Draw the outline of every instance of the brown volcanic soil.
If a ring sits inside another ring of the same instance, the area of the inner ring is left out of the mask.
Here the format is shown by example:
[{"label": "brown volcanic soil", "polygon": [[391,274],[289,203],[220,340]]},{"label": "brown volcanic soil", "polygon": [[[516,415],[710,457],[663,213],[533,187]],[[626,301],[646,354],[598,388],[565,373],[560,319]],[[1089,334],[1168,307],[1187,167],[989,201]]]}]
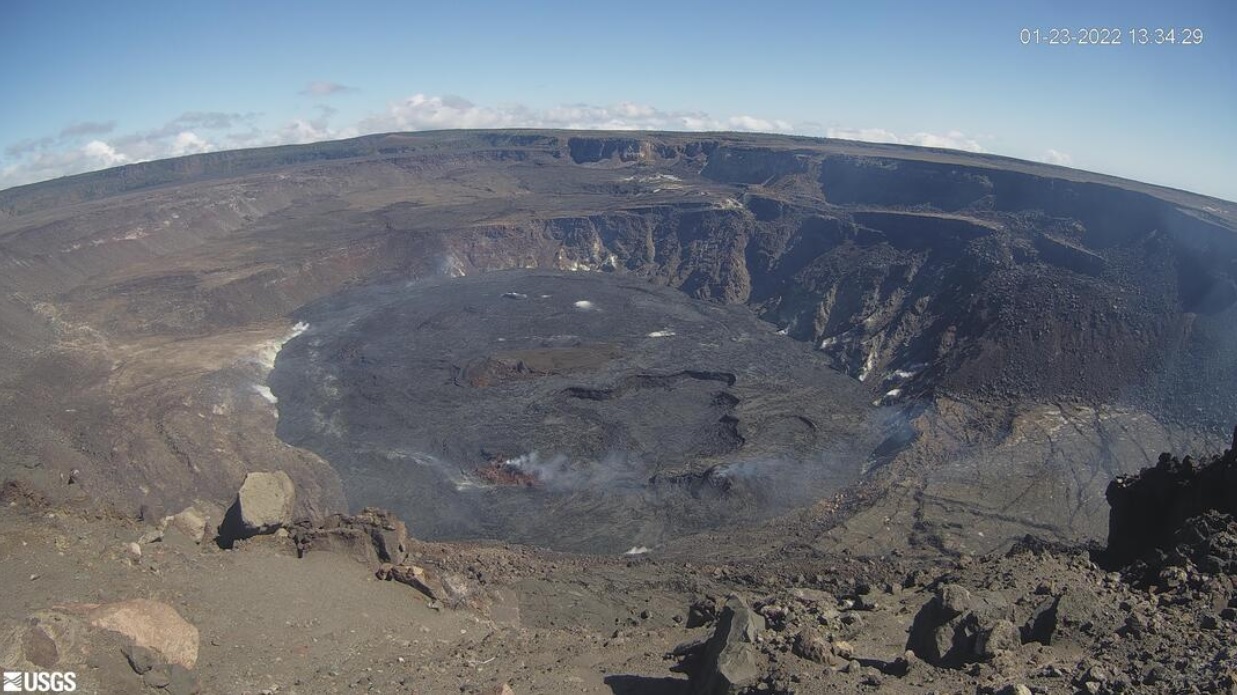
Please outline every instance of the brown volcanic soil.
[{"label": "brown volcanic soil", "polygon": [[[124,638],[77,623],[66,604],[103,603],[139,598],[164,601],[198,629],[200,646],[193,675],[204,693],[487,693],[504,682],[516,693],[690,693],[690,685],[668,655],[676,646],[713,633],[717,609],[732,595],[743,598],[766,621],[750,648],[759,675],[751,692],[798,693],[843,692],[997,692],[1020,684],[1037,693],[1231,692],[1237,685],[1232,637],[1237,633],[1237,592],[1230,575],[1208,573],[1187,560],[1141,589],[1094,565],[1083,549],[1026,541],[1007,554],[951,561],[819,555],[798,542],[803,530],[793,523],[759,560],[685,562],[651,557],[622,559],[556,554],[509,546],[411,543],[411,560],[468,588],[469,600],[450,609],[401,583],[376,581],[370,568],[341,553],[313,551],[299,560],[289,540],[264,535],[226,552],[169,531],[160,542],[144,543],[138,560],[125,547],[151,527],[91,510],[68,485],[52,500],[6,487],[0,512],[0,576],[7,598],[0,606],[0,656],[9,667],[31,668],[20,659],[39,658],[41,668],[77,672],[80,693],[152,693],[124,659]],[[944,591],[981,628],[1005,620],[1024,632],[991,655],[937,666],[914,636],[925,609]],[[1204,542],[1186,541],[1237,563],[1237,525],[1229,518]]]}]

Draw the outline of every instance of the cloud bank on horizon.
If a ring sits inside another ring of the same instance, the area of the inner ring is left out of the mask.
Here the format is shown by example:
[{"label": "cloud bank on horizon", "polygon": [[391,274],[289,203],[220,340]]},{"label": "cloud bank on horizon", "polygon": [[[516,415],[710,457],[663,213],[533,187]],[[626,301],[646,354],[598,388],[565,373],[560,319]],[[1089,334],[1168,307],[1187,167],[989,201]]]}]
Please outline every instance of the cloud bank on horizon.
[{"label": "cloud bank on horizon", "polygon": [[[116,122],[77,122],[66,125],[55,134],[6,146],[0,164],[0,189],[123,165],[214,151],[318,142],[386,132],[461,129],[541,128],[551,129],[610,130],[728,131],[791,134],[952,149],[980,153],[989,151],[980,142],[992,136],[972,136],[956,130],[943,133],[922,132],[899,134],[886,129],[829,127],[813,122],[798,123],[749,115],[716,116],[700,111],[667,111],[645,103],[619,102],[611,105],[569,104],[539,110],[519,104],[496,106],[479,105],[455,95],[436,96],[419,93],[387,104],[384,109],[347,123],[335,124],[337,110],[325,103],[314,104],[312,115],[297,117],[271,129],[257,126],[257,113],[187,112],[157,128],[143,131],[121,132]],[[300,90],[300,94],[320,98],[356,91],[353,87],[329,81],[315,81]],[[1070,164],[1070,155],[1048,149],[1040,160],[1057,164]]]},{"label": "cloud bank on horizon", "polygon": [[[1102,0],[1079,3],[908,3],[903,0],[828,3],[793,0],[766,7],[747,4],[628,0],[623,16],[651,18],[634,30],[605,3],[464,1],[451,3],[337,2],[306,0],[292,13],[281,2],[122,2],[9,0],[0,26],[0,89],[0,189],[121,164],[201,152],[315,141],[389,131],[455,128],[548,128],[760,131],[958,149],[1064,165],[1237,200],[1232,163],[1237,157],[1237,91],[1231,88],[1237,57],[1237,3],[1208,0]],[[1102,45],[1039,40],[1048,27],[1120,27],[1120,41]],[[1164,40],[1137,40],[1138,27],[1163,27]],[[1178,41],[1170,26],[1199,39]]]}]

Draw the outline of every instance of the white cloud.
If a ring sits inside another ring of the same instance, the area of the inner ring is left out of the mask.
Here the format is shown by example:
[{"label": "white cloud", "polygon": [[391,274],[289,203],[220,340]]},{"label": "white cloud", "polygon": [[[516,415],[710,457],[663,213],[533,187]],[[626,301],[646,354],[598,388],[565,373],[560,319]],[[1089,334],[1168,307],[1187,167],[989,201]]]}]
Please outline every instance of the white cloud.
[{"label": "white cloud", "polygon": [[242,140],[235,144],[236,147],[253,147],[269,145],[300,144],[355,137],[360,134],[355,127],[333,128],[326,117],[314,119],[295,119],[273,133],[253,132],[247,140]]},{"label": "white cloud", "polygon": [[303,119],[295,119],[280,131],[287,143],[292,144],[303,144],[328,139],[328,132],[320,129],[310,122]]},{"label": "white cloud", "polygon": [[[337,110],[318,103],[309,115],[299,115],[273,127],[259,127],[256,113],[186,112],[157,128],[92,140],[84,146],[63,134],[100,134],[115,127],[112,123],[79,123],[68,126],[58,135],[9,144],[0,163],[0,189],[111,166],[217,150],[315,142],[374,133],[439,129],[540,128],[595,130],[668,130],[797,133],[868,141],[950,148],[982,153],[978,138],[956,131],[939,134],[923,132],[901,135],[879,128],[824,128],[816,123],[795,123],[748,114],[718,117],[700,111],[666,111],[649,104],[621,100],[613,105],[567,104],[537,109],[520,104],[478,105],[460,96],[417,94],[387,104],[382,110],[341,126],[333,123]],[[313,82],[302,92],[323,96],[353,89],[331,82]]]},{"label": "white cloud", "polygon": [[719,119],[702,112],[664,111],[650,105],[631,102],[621,102],[608,106],[584,104],[566,104],[543,109],[533,109],[519,104],[494,107],[480,106],[459,97],[416,94],[403,100],[389,104],[385,112],[368,117],[358,124],[358,131],[368,133],[408,130],[527,127],[590,130],[669,130],[793,132],[797,129],[785,120],[770,120],[748,115]]},{"label": "white cloud", "polygon": [[104,135],[111,132],[116,126],[115,121],[101,122],[86,121],[72,123],[62,128],[57,135],[49,135],[35,139],[25,139],[8,145],[5,149],[5,155],[14,158],[20,158],[51,149],[70,149],[82,141],[86,136],[99,135]]},{"label": "white cloud", "polygon": [[317,96],[331,96],[337,94],[360,91],[353,87],[330,81],[315,81],[308,84],[300,93],[304,95]]},{"label": "white cloud", "polygon": [[628,118],[647,118],[656,115],[657,111],[652,107],[647,105],[637,104],[630,102],[622,102],[615,107],[616,112],[621,116]]},{"label": "white cloud", "polygon": [[15,163],[5,165],[0,171],[0,189],[7,187],[130,163],[134,160],[108,143],[100,140],[92,140],[84,145],[65,149],[39,149],[24,156]]},{"label": "white cloud", "polygon": [[57,139],[53,137],[48,136],[36,139],[24,139],[8,145],[5,149],[6,156],[13,158],[20,158],[45,149],[57,143]]},{"label": "white cloud", "polygon": [[81,148],[81,152],[86,157],[94,160],[98,162],[100,166],[105,167],[115,166],[127,163],[130,161],[128,156],[118,152],[114,147],[105,142],[98,140],[93,140]]},{"label": "white cloud", "polygon": [[1039,157],[1039,161],[1050,164],[1064,166],[1069,166],[1073,163],[1073,159],[1070,154],[1050,148]]},{"label": "white cloud", "polygon": [[184,131],[176,135],[171,144],[170,153],[174,156],[178,156],[208,152],[214,149],[212,145],[201,137],[190,131]]},{"label": "white cloud", "polygon": [[114,130],[116,125],[115,121],[100,122],[87,121],[73,123],[67,126],[60,131],[60,138],[84,135],[97,135],[110,133]]},{"label": "white cloud", "polygon": [[952,130],[944,134],[925,132],[918,132],[907,135],[900,135],[888,130],[877,128],[850,129],[846,128],[828,128],[825,135],[830,138],[880,143],[911,145],[925,147],[952,149],[978,153],[986,151],[976,138],[957,130]]},{"label": "white cloud", "polygon": [[928,147],[953,149],[974,152],[984,152],[983,147],[974,139],[957,130],[952,130],[943,135],[921,132],[909,136],[910,144]]},{"label": "white cloud", "polygon": [[392,130],[415,130],[469,128],[494,128],[513,127],[516,123],[514,115],[500,110],[478,106],[458,97],[444,97],[415,94],[403,100],[389,104],[386,112],[363,120],[360,125],[363,132],[380,132]]},{"label": "white cloud", "polygon": [[825,134],[829,138],[879,143],[889,143],[898,144],[903,141],[897,135],[890,131],[877,128],[865,128],[859,129],[830,127]]},{"label": "white cloud", "polygon": [[746,115],[741,115],[727,119],[728,129],[743,131],[772,132],[790,132],[793,128],[788,122],[780,120],[767,120]]}]

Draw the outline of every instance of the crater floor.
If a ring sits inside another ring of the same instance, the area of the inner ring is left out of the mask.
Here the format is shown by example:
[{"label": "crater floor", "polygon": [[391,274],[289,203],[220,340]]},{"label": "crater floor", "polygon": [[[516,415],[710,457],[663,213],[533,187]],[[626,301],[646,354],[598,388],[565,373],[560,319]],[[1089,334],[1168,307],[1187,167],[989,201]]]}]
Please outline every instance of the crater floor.
[{"label": "crater floor", "polygon": [[673,536],[762,518],[821,498],[855,481],[885,436],[881,412],[858,382],[830,369],[820,354],[782,334],[741,306],[704,303],[673,289],[616,274],[508,271],[469,277],[379,284],[349,289],[308,306],[296,315],[310,327],[282,349],[269,382],[279,407],[278,435],[287,443],[315,451],[339,470],[351,506],[378,505],[396,510],[421,538],[432,539],[494,538],[570,550],[614,552],[653,547]]}]

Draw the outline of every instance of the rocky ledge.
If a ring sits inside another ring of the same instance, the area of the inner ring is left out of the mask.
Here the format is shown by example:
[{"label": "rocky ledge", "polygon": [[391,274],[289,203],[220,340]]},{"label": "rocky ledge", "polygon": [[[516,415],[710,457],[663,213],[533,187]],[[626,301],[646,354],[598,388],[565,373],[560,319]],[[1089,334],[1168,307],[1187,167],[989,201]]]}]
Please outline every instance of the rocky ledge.
[{"label": "rocky ledge", "polygon": [[[1200,462],[1187,455],[1183,460],[1163,452],[1154,467],[1145,469],[1136,475],[1118,477],[1109,484],[1105,495],[1111,507],[1106,560],[1112,566],[1124,566],[1151,553],[1159,555],[1169,552],[1181,541],[1198,535],[1203,527],[1211,530],[1237,514],[1237,429],[1234,429],[1233,447],[1221,454]],[[1237,566],[1225,566],[1231,572]]]}]

